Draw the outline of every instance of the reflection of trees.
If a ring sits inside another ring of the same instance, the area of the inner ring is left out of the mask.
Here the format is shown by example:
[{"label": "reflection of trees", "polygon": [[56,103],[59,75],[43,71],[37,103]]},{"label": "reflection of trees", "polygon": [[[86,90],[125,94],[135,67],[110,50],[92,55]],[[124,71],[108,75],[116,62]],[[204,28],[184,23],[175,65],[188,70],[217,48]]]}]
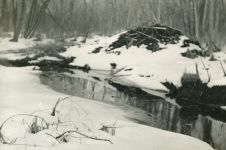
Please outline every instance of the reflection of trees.
[{"label": "reflection of trees", "polygon": [[211,135],[212,129],[212,121],[206,118],[205,118],[203,122],[203,140],[210,144],[210,145],[214,146],[214,142],[213,139]]},{"label": "reflection of trees", "polygon": [[[189,135],[200,139],[207,142],[215,147],[220,150],[226,149],[226,145],[222,144],[226,139],[226,124],[222,122],[213,120],[207,117],[198,114],[201,112],[191,109],[184,109],[186,108],[179,109],[175,106],[169,103],[164,100],[156,99],[150,99],[140,98],[139,95],[131,96],[125,92],[119,91],[114,88],[111,88],[99,82],[93,80],[89,80],[82,78],[77,78],[70,76],[63,75],[57,74],[49,74],[46,76],[40,76],[41,82],[50,86],[55,90],[69,94],[81,97],[89,98],[106,102],[111,102],[119,104],[127,104],[144,110],[150,115],[153,120],[149,121],[149,125],[162,129]],[[223,112],[221,116],[225,116]]]}]

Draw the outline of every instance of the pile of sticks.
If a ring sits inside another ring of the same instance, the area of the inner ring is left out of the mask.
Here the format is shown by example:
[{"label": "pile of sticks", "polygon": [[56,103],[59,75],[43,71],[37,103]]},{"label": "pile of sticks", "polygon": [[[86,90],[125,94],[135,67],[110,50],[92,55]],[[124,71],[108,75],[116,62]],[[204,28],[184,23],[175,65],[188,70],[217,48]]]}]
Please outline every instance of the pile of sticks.
[{"label": "pile of sticks", "polygon": [[139,47],[142,45],[146,45],[146,48],[154,52],[160,50],[159,43],[168,44],[176,44],[179,42],[181,34],[181,32],[175,29],[171,28],[170,27],[157,24],[154,25],[142,26],[132,29],[125,33],[121,35],[120,36],[118,40],[112,43],[106,51],[110,51],[114,49],[119,48],[123,46],[126,46],[127,49],[132,46],[136,46]]}]

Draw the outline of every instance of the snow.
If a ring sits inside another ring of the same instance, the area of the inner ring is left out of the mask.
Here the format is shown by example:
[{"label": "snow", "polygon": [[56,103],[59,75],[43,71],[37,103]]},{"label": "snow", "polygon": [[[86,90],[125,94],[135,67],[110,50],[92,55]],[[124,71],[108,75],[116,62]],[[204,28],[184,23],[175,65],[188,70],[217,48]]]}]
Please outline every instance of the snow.
[{"label": "snow", "polygon": [[22,59],[26,57],[27,56],[22,56],[22,55],[18,53],[14,53],[11,51],[16,50],[17,50],[29,48],[40,44],[45,44],[54,42],[55,41],[51,39],[47,39],[40,41],[34,41],[34,39],[26,39],[20,38],[18,42],[11,42],[10,39],[12,38],[0,38],[0,58],[7,59],[5,58],[12,60]]},{"label": "snow", "polygon": [[226,111],[226,106],[221,106],[221,110],[222,109]]},{"label": "snow", "polygon": [[33,43],[32,39],[26,40],[28,39],[22,39],[18,42],[12,42],[8,41],[11,39],[9,38],[1,38],[0,41],[0,51],[13,50],[17,49],[21,49],[33,46],[34,45],[34,41]]},{"label": "snow", "polygon": [[[43,117],[48,121],[56,123],[57,117],[60,117],[61,121],[65,121],[65,126],[58,124],[56,129],[54,125],[51,125],[49,129],[41,131],[36,134],[31,134],[27,133],[26,136],[17,139],[15,145],[0,144],[0,150],[31,149],[52,149],[56,150],[65,149],[72,149],[87,150],[91,149],[96,150],[106,149],[111,150],[119,149],[128,150],[146,149],[151,150],[189,150],[193,149],[206,150],[212,150],[212,148],[207,144],[197,139],[187,136],[157,129],[151,127],[138,124],[131,121],[125,118],[133,115],[130,111],[126,111],[117,106],[112,105],[77,97],[72,97],[58,108],[58,112],[56,117],[51,117],[49,109],[53,107],[57,99],[67,96],[56,92],[43,85],[41,85],[38,76],[40,72],[32,70],[31,67],[13,68],[15,67],[6,67],[0,66],[0,108],[0,123],[12,115],[24,113],[29,114],[36,110],[41,110],[34,113],[32,113]],[[91,136],[96,136],[102,138],[110,139],[113,143],[106,142],[83,138],[77,135],[80,138],[73,138],[71,137],[69,142],[60,144],[54,139],[46,134],[58,135],[63,130],[74,128],[67,120],[71,120],[81,131]],[[3,129],[3,133],[12,138],[26,131],[23,127],[26,126],[21,122],[31,122],[32,118],[18,116],[18,117],[6,123]],[[117,127],[115,137],[98,129],[103,125],[110,125],[114,124]],[[75,109],[72,109],[72,105]],[[22,144],[28,144],[27,146]]]},{"label": "snow", "polygon": [[34,39],[24,39],[22,38],[18,40],[20,41],[16,42],[11,42],[10,39],[12,38],[0,38],[0,51],[15,50],[28,48],[36,45],[37,44],[43,44],[51,42],[52,42],[54,41],[50,39],[46,39],[42,41],[34,41]]},{"label": "snow", "polygon": [[60,61],[60,59],[55,57],[45,56],[44,57],[40,57],[36,60],[29,61],[29,63],[33,64],[34,63],[38,63],[44,60],[55,61]]},{"label": "snow", "polygon": [[[151,89],[167,91],[167,89],[160,83],[167,81],[172,82],[179,87],[181,83],[180,80],[184,72],[191,73],[196,73],[195,66],[197,62],[201,79],[205,82],[209,81],[208,80],[208,76],[205,67],[208,67],[211,78],[211,80],[208,85],[210,87],[216,85],[226,85],[226,78],[225,78],[219,61],[221,61],[226,69],[226,52],[219,52],[214,54],[218,61],[209,61],[209,57],[203,58],[199,57],[194,59],[190,59],[182,56],[181,53],[186,52],[188,48],[191,50],[196,49],[200,50],[198,47],[192,44],[187,48],[181,48],[182,42],[186,37],[182,36],[180,42],[177,44],[170,44],[164,45],[160,44],[164,49],[153,53],[149,51],[143,46],[139,48],[133,46],[128,49],[124,47],[112,50],[115,52],[120,50],[121,54],[117,55],[113,53],[108,54],[103,50],[119,37],[119,35],[117,35],[109,38],[105,37],[102,38],[98,37],[100,43],[94,45],[93,43],[94,39],[88,40],[86,44],[71,47],[65,52],[61,54],[64,56],[73,56],[77,58],[70,64],[82,66],[88,63],[92,69],[96,69],[109,70],[111,69],[110,63],[116,63],[118,69],[124,67],[129,68],[133,68],[133,70],[129,71],[122,70],[118,75],[123,75],[116,79],[130,81],[133,85]],[[95,54],[90,53],[96,48],[100,46],[104,47],[99,53]],[[203,65],[204,62],[205,68]]]}]

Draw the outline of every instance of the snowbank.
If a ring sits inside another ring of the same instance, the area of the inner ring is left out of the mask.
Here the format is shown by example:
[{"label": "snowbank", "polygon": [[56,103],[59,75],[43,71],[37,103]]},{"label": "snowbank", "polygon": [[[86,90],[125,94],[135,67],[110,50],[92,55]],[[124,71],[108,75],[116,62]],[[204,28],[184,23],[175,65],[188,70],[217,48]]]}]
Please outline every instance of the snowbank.
[{"label": "snowbank", "polygon": [[[197,139],[183,135],[165,131],[142,125],[134,123],[126,119],[125,118],[131,114],[124,111],[118,107],[98,102],[76,97],[73,98],[74,106],[79,109],[72,109],[70,103],[66,107],[65,111],[62,115],[66,115],[66,109],[74,112],[72,117],[73,121],[78,123],[73,125],[82,126],[83,123],[87,125],[86,133],[99,137],[103,137],[111,140],[113,144],[107,142],[91,140],[92,139],[84,139],[80,136],[77,138],[73,138],[68,143],[60,144],[46,133],[57,134],[54,132],[59,132],[67,127],[55,130],[51,129],[41,131],[36,134],[28,134],[24,137],[16,141],[19,145],[10,145],[0,144],[1,150],[8,149],[25,149],[29,147],[29,149],[80,149],[87,150],[91,148],[101,150],[110,149],[124,149],[135,150],[139,149],[146,150],[144,149],[153,150],[189,150],[193,149],[206,150],[212,150],[212,148],[207,144]],[[9,68],[0,66],[0,108],[0,123],[10,116],[22,113],[30,113],[38,109],[40,110],[52,108],[59,97],[65,97],[65,95],[55,92],[40,84],[38,76],[39,72],[35,72],[31,71],[31,67],[19,68]],[[7,133],[8,136],[14,136],[22,131],[18,131],[20,125],[24,125],[19,120],[19,124],[15,124],[17,120],[11,120],[14,122],[9,122],[9,126],[6,126],[4,133]],[[112,136],[102,131],[98,130],[103,124],[110,124],[115,122],[117,127],[115,136]],[[50,114],[45,111],[35,113],[43,116],[46,120],[51,118]],[[83,129],[85,133],[85,126],[83,124]],[[22,144],[31,144],[29,145],[24,145]],[[28,118],[24,118],[25,121]],[[53,120],[58,118],[52,118]]]},{"label": "snowbank", "polygon": [[[169,44],[165,45],[158,43],[163,50],[152,52],[148,50],[142,45],[139,47],[133,46],[127,49],[126,46],[112,50],[110,54],[104,50],[114,41],[118,38],[120,34],[109,38],[104,37],[100,41],[100,37],[98,37],[100,42],[94,45],[93,41],[96,39],[88,40],[86,44],[78,46],[71,47],[64,53],[61,54],[64,56],[73,56],[77,58],[70,64],[74,65],[83,66],[88,63],[92,69],[96,69],[109,70],[111,69],[110,63],[116,63],[118,68],[127,67],[117,75],[123,75],[117,79],[128,80],[135,85],[147,88],[166,91],[167,89],[160,83],[167,81],[172,82],[176,85],[180,86],[181,83],[180,80],[184,72],[191,73],[196,73],[195,63],[197,63],[201,79],[205,82],[209,79],[205,68],[208,68],[211,77],[211,81],[209,82],[208,86],[220,85],[226,85],[226,79],[223,72],[220,62],[221,61],[225,69],[226,67],[226,52],[220,52],[214,54],[217,59],[217,61],[209,61],[209,57],[202,58],[200,57],[194,59],[190,59],[182,56],[181,53],[187,52],[187,49],[196,49],[200,50],[198,46],[192,44],[188,47],[182,48],[183,41],[186,37],[182,36],[178,44]],[[99,53],[92,53],[93,50],[99,47],[103,47]],[[118,56],[116,52],[121,52]],[[127,69],[132,69],[129,71],[125,69]]]}]

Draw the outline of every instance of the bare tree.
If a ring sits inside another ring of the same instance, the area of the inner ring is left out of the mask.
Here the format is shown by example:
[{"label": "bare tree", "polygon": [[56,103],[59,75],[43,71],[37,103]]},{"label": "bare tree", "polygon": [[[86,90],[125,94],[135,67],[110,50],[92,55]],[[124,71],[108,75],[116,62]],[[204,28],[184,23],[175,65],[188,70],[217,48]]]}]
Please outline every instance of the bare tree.
[{"label": "bare tree", "polygon": [[26,27],[26,29],[24,33],[24,37],[26,37],[29,31],[28,29],[30,29],[32,25],[32,22],[37,13],[37,11],[38,7],[37,9],[38,0],[32,0],[31,6],[29,12],[27,22],[25,29]]},{"label": "bare tree", "polygon": [[195,27],[195,38],[196,40],[199,39],[199,19],[197,7],[197,3],[196,5],[197,1],[195,0],[191,1],[193,2],[193,5],[194,9],[193,7],[194,13],[194,19],[195,23],[194,21]]},{"label": "bare tree", "polygon": [[33,18],[32,19],[31,23],[30,23],[31,25],[30,26],[26,28],[24,36],[25,38],[29,38],[33,37],[34,34],[37,28],[40,23],[41,18],[45,12],[45,11],[47,8],[51,0],[45,0],[42,4],[42,5],[39,11],[35,17]]},{"label": "bare tree", "polygon": [[8,1],[6,0],[2,0],[1,14],[0,21],[0,25],[3,29],[4,32],[7,32],[9,29],[9,14]]},{"label": "bare tree", "polygon": [[25,0],[21,0],[21,10],[19,16],[18,15],[18,4],[17,0],[15,3],[15,0],[12,0],[13,14],[14,31],[13,39],[12,39],[9,41],[16,42],[17,42],[21,31],[24,19],[24,17],[26,9]]},{"label": "bare tree", "polygon": [[[72,33],[81,34],[84,38],[84,43],[90,33],[94,32],[100,34],[111,35],[126,29],[148,22],[161,23],[172,27],[182,31],[188,36],[194,40],[198,40],[202,43],[208,43],[209,47],[208,49],[215,49],[215,45],[219,43],[224,43],[226,40],[225,36],[226,26],[226,0],[169,0],[165,1],[161,0],[55,0],[51,2],[51,0],[31,0],[29,1],[25,1],[29,9],[26,13],[26,22],[21,24],[25,29],[23,34],[25,38],[31,38],[36,32],[46,32],[46,34],[64,35],[72,35]],[[9,1],[5,0],[1,0],[1,9],[0,24],[6,32],[7,30],[11,31],[15,29],[14,26],[10,26],[11,22],[16,22],[15,17],[19,19],[21,15],[17,11],[21,9],[21,4],[15,1],[21,1],[19,0],[13,0]],[[9,10],[9,6],[15,6],[10,9]],[[10,18],[7,22],[6,18]]]}]

